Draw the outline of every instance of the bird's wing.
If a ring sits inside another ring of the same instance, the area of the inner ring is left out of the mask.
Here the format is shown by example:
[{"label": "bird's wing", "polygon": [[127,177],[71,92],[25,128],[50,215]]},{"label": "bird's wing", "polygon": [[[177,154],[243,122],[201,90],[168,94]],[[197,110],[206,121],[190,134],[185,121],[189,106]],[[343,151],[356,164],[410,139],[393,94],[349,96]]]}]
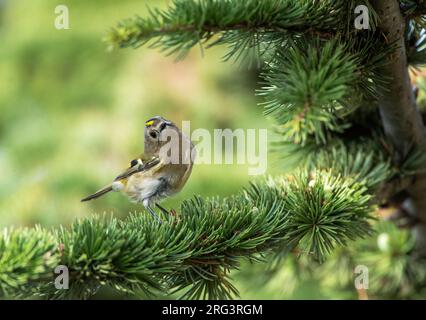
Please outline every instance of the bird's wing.
[{"label": "bird's wing", "polygon": [[130,167],[124,172],[115,178],[114,181],[116,181],[124,179],[129,177],[136,173],[146,171],[150,169],[160,163],[160,159],[157,157],[152,158],[149,160],[144,160],[140,157],[131,161]]}]

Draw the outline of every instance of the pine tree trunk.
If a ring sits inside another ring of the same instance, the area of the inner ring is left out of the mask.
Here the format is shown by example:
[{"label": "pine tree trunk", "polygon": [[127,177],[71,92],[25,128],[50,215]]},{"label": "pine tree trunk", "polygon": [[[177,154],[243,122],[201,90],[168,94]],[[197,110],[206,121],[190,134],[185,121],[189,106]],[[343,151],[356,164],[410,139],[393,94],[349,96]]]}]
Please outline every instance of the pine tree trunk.
[{"label": "pine tree trunk", "polygon": [[[383,67],[381,72],[392,79],[388,91],[382,92],[379,102],[379,107],[384,129],[387,136],[397,150],[397,156],[396,161],[403,159],[411,148],[422,145],[426,141],[424,126],[421,115],[418,110],[411,83],[408,68],[404,35],[405,35],[406,23],[399,6],[399,1],[395,0],[372,0],[371,3],[378,14],[380,19],[379,26],[389,44],[396,42],[398,48],[395,53],[390,56],[387,64]],[[419,251],[426,252],[426,174],[416,176],[415,180],[407,189],[411,199],[414,213],[419,220],[413,229],[416,235],[417,245]]]}]

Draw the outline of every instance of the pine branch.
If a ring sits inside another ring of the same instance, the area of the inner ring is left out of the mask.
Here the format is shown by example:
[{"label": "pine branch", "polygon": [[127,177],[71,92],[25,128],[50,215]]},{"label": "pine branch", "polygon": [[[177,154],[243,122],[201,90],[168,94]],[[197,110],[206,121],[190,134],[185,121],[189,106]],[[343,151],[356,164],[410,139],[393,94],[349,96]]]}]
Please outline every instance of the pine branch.
[{"label": "pine branch", "polygon": [[355,81],[356,60],[353,56],[346,54],[344,48],[333,41],[327,42],[322,49],[318,40],[311,45],[306,39],[279,52],[275,60],[271,63],[265,75],[265,84],[259,94],[267,99],[265,106],[265,114],[271,114],[283,125],[282,130],[288,139],[296,143],[304,144],[310,134],[314,135],[318,142],[325,143],[325,130],[339,131],[343,129],[337,122],[337,112],[343,108],[335,102],[342,98],[348,93],[350,85]]},{"label": "pine branch", "polygon": [[409,65],[418,68],[423,67],[426,63],[426,38],[425,29],[417,24],[413,20],[407,26],[408,30],[407,31],[406,42],[407,58]]},{"label": "pine branch", "polygon": [[409,18],[413,18],[421,16],[426,14],[426,3],[422,0],[400,0],[400,5],[401,11],[403,15]]},{"label": "pine branch", "polygon": [[365,184],[369,189],[371,193],[375,193],[380,186],[397,176],[405,176],[398,168],[394,167],[384,149],[379,136],[372,135],[369,138],[360,136],[356,139],[348,141],[336,136],[330,139],[329,143],[325,145],[318,145],[313,141],[308,142],[305,146],[294,144],[285,140],[275,142],[273,146],[273,152],[279,153],[287,169],[297,168],[310,171],[316,169],[329,170],[346,177],[350,177],[357,181]]},{"label": "pine branch", "polygon": [[282,126],[281,130],[285,139],[294,143],[303,145],[313,136],[317,144],[325,144],[330,133],[343,133],[346,128],[350,127],[354,117],[350,118],[350,114],[354,112],[360,107],[364,108],[367,102],[374,107],[380,90],[384,90],[390,79],[383,76],[378,72],[386,59],[396,48],[391,45],[384,46],[379,33],[367,33],[367,35],[356,35],[346,38],[323,41],[317,39],[299,38],[294,42],[288,42],[284,48],[279,50],[272,61],[268,63],[267,70],[263,76],[264,80],[263,87],[258,93],[265,98],[265,113],[273,115]]},{"label": "pine branch", "polygon": [[[13,295],[17,296],[26,295],[31,295],[33,289],[32,285],[40,280],[45,281],[49,281],[51,277],[52,271],[59,263],[59,256],[55,254],[56,248],[54,236],[51,233],[43,231],[39,226],[34,229],[28,229],[4,230],[0,237],[0,295]],[[21,288],[22,292],[16,292],[16,288]]]},{"label": "pine branch", "polygon": [[[108,34],[106,40],[113,47],[139,47],[154,39],[152,46],[160,48],[168,54],[177,54],[178,58],[182,58],[195,44],[203,44],[209,46],[220,44],[231,45],[231,50],[227,58],[244,54],[245,49],[253,49],[259,51],[270,49],[274,44],[280,45],[285,37],[290,37],[295,34],[301,35],[306,34],[327,39],[336,34],[347,30],[347,15],[352,13],[355,1],[272,0],[259,1],[255,0],[192,0],[182,1],[176,0],[164,11],[156,9],[150,10],[149,16],[144,18],[138,17],[131,19],[124,20]],[[213,39],[213,35],[219,35],[218,39]],[[267,43],[262,50],[261,43]],[[374,18],[371,23],[374,27]]]},{"label": "pine branch", "polygon": [[[198,197],[183,202],[180,215],[166,217],[166,223],[160,225],[146,215],[133,215],[123,221],[97,217],[76,221],[69,230],[50,231],[42,229],[21,229],[5,232],[0,238],[0,291],[2,295],[24,296],[39,295],[49,298],[86,298],[94,294],[100,286],[109,285],[126,292],[142,291],[149,294],[184,290],[184,298],[230,298],[237,293],[229,278],[229,271],[238,268],[241,258],[259,261],[264,254],[276,250],[298,248],[301,252],[313,258],[323,260],[334,247],[370,234],[371,230],[369,222],[372,209],[369,203],[370,198],[363,184],[325,172],[317,171],[308,176],[304,174],[256,183],[239,195],[222,200],[216,199],[204,200]],[[70,290],[55,290],[53,268],[59,264],[67,266],[70,272]]]},{"label": "pine branch", "polygon": [[[365,127],[359,127],[366,120],[359,117],[360,113],[356,112],[355,117],[360,123],[352,122],[352,126],[341,133],[328,134],[328,143],[318,145],[313,137],[309,137],[308,142],[304,145],[296,144],[288,141],[285,135],[281,137],[281,141],[274,141],[272,152],[280,154],[286,170],[297,168],[310,171],[316,169],[329,170],[346,177],[350,177],[366,185],[370,193],[374,195],[374,202],[381,205],[389,204],[394,196],[406,190],[413,185],[417,176],[424,174],[425,170],[424,165],[426,161],[426,152],[425,147],[412,148],[405,158],[395,162],[391,158],[396,152],[392,145],[388,144],[381,129],[374,112],[370,113],[363,110],[363,114],[370,120],[364,123]],[[278,130],[278,135],[282,133]]]},{"label": "pine branch", "polygon": [[231,47],[225,58],[240,60],[250,57],[267,59],[268,68],[265,74],[265,82],[261,94],[266,96],[266,112],[274,115],[283,126],[283,131],[292,142],[304,144],[310,135],[314,135],[318,144],[325,144],[327,131],[340,132],[349,125],[340,121],[343,116],[353,111],[365,101],[375,102],[379,89],[385,87],[388,79],[377,71],[387,57],[396,48],[379,40],[382,34],[374,32],[377,21],[377,15],[368,1],[362,3],[369,7],[371,31],[357,32],[348,21],[352,21],[355,6],[361,4],[359,1],[265,0],[267,1],[190,0],[186,1],[176,1],[164,11],[152,10],[147,18],[137,18],[123,21],[108,36],[109,42],[120,47],[137,47],[154,39],[153,46],[161,48],[170,54],[175,52],[180,59],[196,44],[203,44],[207,46],[223,44]]}]

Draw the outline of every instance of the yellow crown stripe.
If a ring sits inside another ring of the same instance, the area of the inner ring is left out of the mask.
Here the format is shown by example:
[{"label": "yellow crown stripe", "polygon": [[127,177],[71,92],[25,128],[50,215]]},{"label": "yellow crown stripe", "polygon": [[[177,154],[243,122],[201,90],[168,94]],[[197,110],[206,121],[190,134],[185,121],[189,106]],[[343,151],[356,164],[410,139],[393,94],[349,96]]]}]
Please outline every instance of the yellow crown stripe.
[{"label": "yellow crown stripe", "polygon": [[149,120],[151,121],[147,121],[146,124],[147,127],[151,126],[154,122],[154,120]]}]

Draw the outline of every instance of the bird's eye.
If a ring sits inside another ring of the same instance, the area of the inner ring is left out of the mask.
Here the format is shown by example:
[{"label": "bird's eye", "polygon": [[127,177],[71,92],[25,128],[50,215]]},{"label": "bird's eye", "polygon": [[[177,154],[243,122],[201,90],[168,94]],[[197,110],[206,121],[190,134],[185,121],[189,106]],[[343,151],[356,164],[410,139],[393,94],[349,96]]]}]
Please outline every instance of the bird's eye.
[{"label": "bird's eye", "polygon": [[135,158],[135,160],[132,160],[130,164],[131,167],[135,166],[139,163],[138,162]]},{"label": "bird's eye", "polygon": [[152,130],[149,134],[152,138],[156,139],[157,137],[157,133],[153,131]]},{"label": "bird's eye", "polygon": [[166,123],[162,123],[160,126],[159,130],[160,132],[164,130],[165,129],[167,124]]}]

